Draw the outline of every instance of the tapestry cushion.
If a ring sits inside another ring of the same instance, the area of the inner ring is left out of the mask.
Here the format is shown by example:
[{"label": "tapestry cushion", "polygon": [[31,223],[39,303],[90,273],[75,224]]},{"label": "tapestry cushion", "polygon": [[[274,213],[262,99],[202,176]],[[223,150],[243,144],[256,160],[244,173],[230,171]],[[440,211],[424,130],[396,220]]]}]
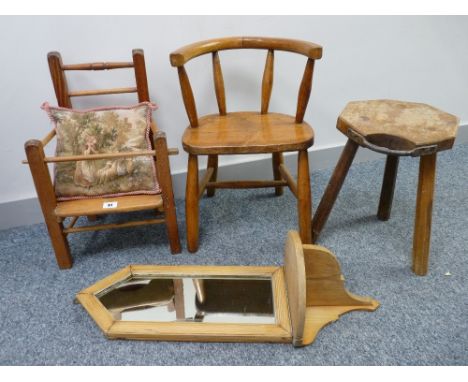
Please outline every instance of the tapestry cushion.
[{"label": "tapestry cushion", "polygon": [[[132,106],[126,107],[108,107],[82,110],[78,110],[59,107],[53,107],[46,103],[42,105],[54,125],[57,136],[56,156],[87,155],[151,150],[150,132],[152,113],[156,106],[149,101]],[[139,156],[126,158],[87,160],[55,163],[54,174],[54,188],[58,200],[63,200],[143,194],[157,194],[161,192],[156,176],[155,162],[153,156]]]}]

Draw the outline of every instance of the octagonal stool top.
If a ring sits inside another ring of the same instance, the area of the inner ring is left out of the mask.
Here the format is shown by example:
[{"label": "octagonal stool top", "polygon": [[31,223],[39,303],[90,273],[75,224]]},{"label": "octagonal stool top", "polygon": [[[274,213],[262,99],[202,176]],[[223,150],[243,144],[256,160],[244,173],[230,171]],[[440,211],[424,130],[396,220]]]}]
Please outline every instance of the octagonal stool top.
[{"label": "octagonal stool top", "polygon": [[426,104],[391,100],[369,100],[367,101],[357,101],[349,102],[339,117],[337,123],[337,128],[351,139],[360,145],[385,154],[418,156],[432,153],[443,150],[450,149],[453,145],[459,125],[459,119],[455,116]]}]

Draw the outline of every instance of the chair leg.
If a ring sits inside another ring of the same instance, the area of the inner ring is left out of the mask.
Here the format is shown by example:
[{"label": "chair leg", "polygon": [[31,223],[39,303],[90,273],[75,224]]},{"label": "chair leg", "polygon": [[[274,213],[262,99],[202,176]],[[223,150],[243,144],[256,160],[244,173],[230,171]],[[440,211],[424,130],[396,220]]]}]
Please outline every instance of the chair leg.
[{"label": "chair leg", "polygon": [[171,206],[168,202],[169,205],[166,204],[165,209],[165,219],[166,227],[168,234],[171,251],[172,254],[177,254],[181,253],[181,247],[179,235],[177,222],[176,211],[174,203],[173,202]]},{"label": "chair leg", "polygon": [[[207,168],[211,167],[214,169],[212,175],[210,179],[211,182],[216,182],[217,178],[218,164],[218,155],[213,155],[208,156]],[[215,188],[213,187],[207,187],[207,196],[212,198],[215,194]]]},{"label": "chair leg", "polygon": [[303,244],[312,244],[311,227],[312,222],[311,219],[311,211],[312,207],[311,196],[310,179],[307,150],[303,150],[298,153],[297,189],[298,209],[299,233]]},{"label": "chair leg", "polygon": [[398,168],[399,161],[399,157],[392,155],[388,155],[386,161],[380,199],[377,216],[379,220],[385,221],[390,218],[393,199],[396,180]]},{"label": "chair leg", "polygon": [[343,184],[356,153],[359,146],[353,140],[348,139],[330,180],[320,202],[313,219],[313,226],[312,230],[313,242],[316,242],[327,220],[335,202]]},{"label": "chair leg", "polygon": [[70,252],[69,244],[65,234],[63,232],[64,227],[62,223],[59,223],[52,218],[46,218],[45,220],[54,251],[57,263],[60,269],[68,269],[72,267],[73,261]]},{"label": "chair leg", "polygon": [[156,164],[158,179],[162,192],[163,205],[165,216],[165,222],[172,254],[176,254],[181,252],[181,248],[177,220],[176,211],[173,193],[172,183],[166,137],[164,132],[158,131],[153,136],[155,149],[157,157],[156,160]]},{"label": "chair leg", "polygon": [[186,187],[186,197],[185,206],[186,218],[187,240],[188,251],[193,253],[198,250],[199,219],[198,174],[198,156],[189,153]]},{"label": "chair leg", "polygon": [[415,225],[413,243],[412,269],[415,274],[422,276],[427,275],[428,269],[431,231],[432,211],[435,181],[436,159],[436,153],[420,157],[419,174],[415,220]]},{"label": "chair leg", "polygon": [[[274,180],[282,180],[282,176],[278,166],[284,162],[283,157],[283,153],[273,153],[272,156],[272,164],[273,170]],[[283,187],[281,186],[279,187],[275,187],[275,195],[278,196],[283,195]]]},{"label": "chair leg", "polygon": [[64,269],[71,268],[73,263],[68,242],[66,236],[63,232],[63,224],[58,222],[54,212],[57,203],[54,190],[47,165],[44,161],[45,156],[43,148],[42,142],[37,140],[31,140],[25,143],[25,149],[36,190],[54,251],[57,263],[60,269]]}]

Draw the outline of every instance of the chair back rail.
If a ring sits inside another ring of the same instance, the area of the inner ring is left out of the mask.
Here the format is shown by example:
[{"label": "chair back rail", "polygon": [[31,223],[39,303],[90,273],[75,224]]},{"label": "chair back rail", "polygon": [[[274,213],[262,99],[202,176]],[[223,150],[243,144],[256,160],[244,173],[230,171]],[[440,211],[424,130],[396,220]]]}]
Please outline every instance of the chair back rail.
[{"label": "chair back rail", "polygon": [[[68,108],[72,107],[71,97],[76,97],[117,94],[130,93],[138,93],[138,102],[148,102],[150,101],[143,50],[139,49],[132,50],[133,62],[99,62],[63,65],[60,53],[56,52],[51,52],[47,55],[51,77],[53,82],[55,92],[59,106]],[[107,89],[82,90],[74,91],[70,91],[68,85],[65,71],[88,71],[105,70],[124,69],[127,68],[134,68],[135,76],[136,87],[126,87]]]},{"label": "chair back rail", "polygon": [[236,49],[255,49],[276,50],[287,51],[301,54],[312,59],[320,59],[322,55],[322,47],[316,44],[305,41],[290,39],[262,37],[229,37],[209,40],[194,43],[181,48],[173,52],[170,56],[172,66],[182,66],[189,61],[194,58],[207,53],[211,53],[216,51]]},{"label": "chair back rail", "polygon": [[198,126],[198,119],[195,100],[188,76],[184,65],[192,59],[208,53],[212,53],[213,75],[216,98],[220,115],[226,115],[227,111],[224,83],[219,55],[219,51],[238,49],[258,49],[267,50],[266,62],[262,80],[261,103],[261,114],[268,113],[273,84],[274,70],[274,50],[285,51],[300,54],[307,57],[307,62],[301,82],[298,95],[295,123],[302,123],[309,99],[312,86],[313,73],[315,60],[322,57],[322,47],[316,44],[299,40],[278,38],[258,37],[228,37],[203,41],[188,45],[177,50],[170,55],[171,66],[177,67],[184,105],[192,128]]},{"label": "chair back rail", "polygon": [[94,63],[73,64],[67,65],[62,65],[62,69],[67,71],[84,70],[106,70],[124,68],[130,68],[134,67],[134,62],[96,62]]}]

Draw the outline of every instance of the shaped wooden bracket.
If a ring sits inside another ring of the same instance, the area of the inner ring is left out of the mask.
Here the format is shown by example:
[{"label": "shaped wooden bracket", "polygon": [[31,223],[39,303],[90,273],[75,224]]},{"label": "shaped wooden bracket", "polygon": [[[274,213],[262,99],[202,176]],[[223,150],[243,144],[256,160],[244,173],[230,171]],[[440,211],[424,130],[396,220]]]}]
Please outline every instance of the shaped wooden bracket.
[{"label": "shaped wooden bracket", "polygon": [[293,346],[304,346],[312,343],[321,329],[328,324],[337,320],[341,315],[351,311],[358,310],[373,311],[377,309],[380,303],[371,298],[358,296],[351,293],[346,289],[338,260],[330,251],[323,247],[316,245],[302,244],[298,233],[294,231],[289,231],[285,248],[285,263],[284,268],[292,328]]}]

